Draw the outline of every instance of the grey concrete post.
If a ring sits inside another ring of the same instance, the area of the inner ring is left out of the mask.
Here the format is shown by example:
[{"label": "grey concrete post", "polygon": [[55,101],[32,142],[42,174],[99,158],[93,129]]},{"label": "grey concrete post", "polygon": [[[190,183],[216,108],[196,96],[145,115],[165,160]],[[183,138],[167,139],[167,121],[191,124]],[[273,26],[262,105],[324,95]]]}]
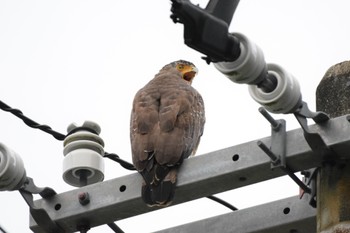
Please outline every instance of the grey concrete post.
[{"label": "grey concrete post", "polygon": [[[350,161],[344,160],[338,158],[331,161],[325,162],[320,169],[318,177],[317,194],[317,233],[350,233]],[[350,114],[350,61],[346,61],[333,66],[328,70],[319,84],[316,93],[316,105],[317,111],[322,111],[327,113],[332,118],[348,114]]]}]

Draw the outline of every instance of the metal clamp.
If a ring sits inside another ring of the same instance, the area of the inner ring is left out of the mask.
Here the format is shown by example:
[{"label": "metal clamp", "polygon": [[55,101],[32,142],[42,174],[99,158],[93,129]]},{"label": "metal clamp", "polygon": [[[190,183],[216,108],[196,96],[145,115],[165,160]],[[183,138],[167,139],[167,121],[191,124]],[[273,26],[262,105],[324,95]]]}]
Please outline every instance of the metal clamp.
[{"label": "metal clamp", "polygon": [[311,132],[308,126],[307,122],[307,118],[311,118],[315,123],[320,124],[326,122],[330,119],[328,115],[326,113],[322,112],[314,112],[310,111],[307,105],[307,103],[303,102],[302,103],[302,104],[300,108],[299,108],[294,112],[294,116],[295,116],[304,132],[304,136],[307,142],[310,147],[316,154],[321,156],[325,159],[332,157],[334,158],[335,154],[326,144],[318,132]]},{"label": "metal clamp", "polygon": [[279,120],[275,120],[263,107],[259,107],[259,112],[270,122],[271,126],[271,146],[269,149],[263,142],[259,141],[258,142],[258,146],[270,157],[271,161],[271,169],[277,168],[286,167],[285,153],[286,135],[286,124],[285,120],[281,119]]},{"label": "metal clamp", "polygon": [[28,205],[30,209],[30,213],[33,218],[36,222],[45,232],[52,233],[63,233],[64,231],[53,221],[51,219],[45,209],[41,208],[39,208],[34,205],[33,194],[38,194],[43,198],[50,198],[57,194],[56,193],[53,189],[52,189],[48,187],[42,188],[37,187],[34,183],[32,178],[28,177],[27,177],[25,182],[23,186],[19,190],[20,194],[21,194]]},{"label": "metal clamp", "polygon": [[263,107],[259,107],[259,112],[270,122],[271,126],[271,148],[267,147],[263,142],[259,140],[256,144],[271,158],[271,169],[279,168],[285,172],[305,193],[311,193],[311,189],[302,181],[301,181],[287,165],[285,152],[286,148],[286,123],[284,119],[279,120],[275,120]]},{"label": "metal clamp", "polygon": [[[306,102],[302,102],[301,107],[297,109],[294,113],[294,115],[302,128],[304,133],[304,137],[306,141],[312,150],[317,156],[321,156],[325,161],[327,160],[336,158],[336,155],[332,149],[328,147],[324,141],[319,133],[310,131],[307,122],[307,118],[311,118],[315,123],[320,124],[327,122],[330,118],[326,113],[322,112],[314,112],[310,111],[308,107]],[[311,191],[308,196],[310,205],[316,208],[317,203],[316,198],[316,192],[317,188],[316,185],[316,181],[318,170],[318,168],[316,168],[301,172],[304,176],[303,180],[310,188],[311,186]],[[300,193],[300,199],[304,196],[305,192],[303,189]]]}]

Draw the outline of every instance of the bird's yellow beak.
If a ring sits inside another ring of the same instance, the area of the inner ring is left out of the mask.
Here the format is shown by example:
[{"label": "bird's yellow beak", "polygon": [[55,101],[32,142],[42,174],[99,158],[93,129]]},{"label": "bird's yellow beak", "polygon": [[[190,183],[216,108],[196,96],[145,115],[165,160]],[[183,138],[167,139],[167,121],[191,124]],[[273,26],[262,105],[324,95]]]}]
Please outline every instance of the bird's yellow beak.
[{"label": "bird's yellow beak", "polygon": [[198,69],[195,67],[190,65],[186,65],[182,70],[181,73],[182,71],[182,78],[187,81],[191,83],[192,83],[192,81],[196,74],[198,73]]}]

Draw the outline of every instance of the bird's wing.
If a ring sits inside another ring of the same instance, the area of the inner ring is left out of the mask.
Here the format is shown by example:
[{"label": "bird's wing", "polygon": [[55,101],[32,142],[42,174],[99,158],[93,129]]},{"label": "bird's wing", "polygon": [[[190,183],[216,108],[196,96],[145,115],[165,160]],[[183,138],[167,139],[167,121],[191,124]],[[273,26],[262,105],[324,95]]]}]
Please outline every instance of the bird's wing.
[{"label": "bird's wing", "polygon": [[144,88],[136,93],[133,103],[133,106],[131,114],[130,131],[130,135],[132,152],[132,156],[133,162],[138,171],[142,171],[145,167],[147,165],[147,161],[154,151],[154,147],[156,143],[157,138],[158,124],[159,118],[158,120],[159,102],[160,96],[157,90],[153,90],[148,88]]},{"label": "bird's wing", "polygon": [[196,152],[199,144],[200,142],[201,137],[203,134],[205,122],[205,113],[204,102],[201,95],[197,92],[196,96],[195,94],[195,99],[192,111],[193,113],[194,119],[193,123],[194,133],[193,137],[194,139],[191,156],[192,155],[195,155]]},{"label": "bird's wing", "polygon": [[155,156],[156,161],[161,165],[167,165],[172,166],[182,161],[182,159],[189,157],[196,149],[198,145],[200,137],[203,133],[204,124],[205,120],[204,115],[204,106],[202,98],[196,90],[181,79],[168,79],[172,83],[156,82],[151,82],[138,92],[134,99],[133,108],[131,118],[131,140],[133,156],[133,162],[139,171],[144,169],[150,156]]},{"label": "bird's wing", "polygon": [[156,152],[156,160],[161,164],[175,165],[177,163],[190,156],[197,147],[199,142],[199,139],[203,132],[204,120],[204,106],[202,98],[196,90],[189,85],[185,84],[186,85],[177,85],[176,89],[172,90],[169,90],[167,95],[164,94],[161,102],[159,118],[160,116],[160,136],[157,145],[158,154]]}]

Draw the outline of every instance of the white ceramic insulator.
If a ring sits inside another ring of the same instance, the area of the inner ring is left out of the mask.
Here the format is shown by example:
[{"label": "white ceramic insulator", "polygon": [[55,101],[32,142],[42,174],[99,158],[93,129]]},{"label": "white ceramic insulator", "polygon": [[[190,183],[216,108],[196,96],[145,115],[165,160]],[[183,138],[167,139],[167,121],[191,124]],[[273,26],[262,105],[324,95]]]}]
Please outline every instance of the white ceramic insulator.
[{"label": "white ceramic insulator", "polygon": [[26,173],[23,162],[19,155],[10,149],[6,146],[4,144],[0,143],[0,191],[8,191],[17,190],[22,187],[26,179]]},{"label": "white ceramic insulator", "polygon": [[291,113],[299,107],[301,103],[301,93],[299,84],[297,80],[290,74],[286,72],[283,68],[278,65],[274,64],[267,64],[268,73],[276,77],[277,81],[277,86],[273,91],[268,93],[259,88],[255,85],[249,85],[249,92],[252,98],[257,102],[266,108],[269,112],[276,113]]},{"label": "white ceramic insulator", "polygon": [[[104,177],[104,162],[103,158],[104,152],[104,143],[102,139],[96,134],[82,130],[74,133],[66,137],[64,141],[64,148],[63,152],[65,156],[63,163],[63,178],[65,182],[71,185],[76,187],[80,187],[84,185],[95,183],[103,181]],[[81,171],[87,171],[86,184],[82,184],[80,178]]]},{"label": "white ceramic insulator", "polygon": [[247,37],[242,34],[238,33],[233,33],[233,36],[237,38],[240,42],[240,46],[241,52],[240,56],[235,61],[231,62],[222,62],[214,63],[214,65],[219,71],[225,75],[232,81],[236,83],[252,84],[257,82],[256,81],[259,77],[266,68],[266,64],[262,50],[256,45],[250,41]]}]

